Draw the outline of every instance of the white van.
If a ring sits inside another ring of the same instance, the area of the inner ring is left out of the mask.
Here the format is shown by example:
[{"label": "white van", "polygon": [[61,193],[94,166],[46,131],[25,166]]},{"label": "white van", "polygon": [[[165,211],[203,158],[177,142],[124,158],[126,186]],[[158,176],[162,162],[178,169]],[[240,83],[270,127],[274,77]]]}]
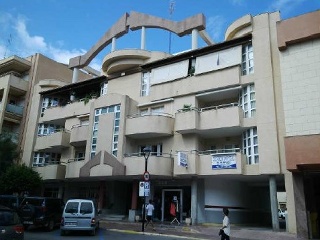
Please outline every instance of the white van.
[{"label": "white van", "polygon": [[94,202],[94,201],[86,199],[69,199],[66,204],[63,211],[62,216],[60,227],[60,231],[61,235],[65,235],[69,231],[90,231],[91,235],[95,235],[96,231],[99,227],[99,213]]}]

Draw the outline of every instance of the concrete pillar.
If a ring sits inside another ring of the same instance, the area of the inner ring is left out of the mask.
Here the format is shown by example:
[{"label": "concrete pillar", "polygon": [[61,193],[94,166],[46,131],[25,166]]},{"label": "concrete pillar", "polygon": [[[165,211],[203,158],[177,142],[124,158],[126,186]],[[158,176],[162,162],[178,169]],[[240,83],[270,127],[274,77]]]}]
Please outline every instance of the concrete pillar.
[{"label": "concrete pillar", "polygon": [[197,224],[198,220],[198,199],[197,201],[198,192],[197,179],[193,178],[191,184],[191,214],[192,224]]},{"label": "concrete pillar", "polygon": [[116,49],[116,39],[114,36],[112,39],[111,52],[114,52]]},{"label": "concrete pillar", "polygon": [[145,46],[146,38],[145,40],[146,36],[145,35],[146,31],[145,27],[142,27],[141,32],[141,49],[144,50],[145,50]]},{"label": "concrete pillar", "polygon": [[64,188],[62,183],[61,185],[60,183],[58,193],[58,198],[59,198],[63,199],[64,195],[63,197],[64,193],[63,195],[64,191]]},{"label": "concrete pillar", "polygon": [[304,191],[305,193],[304,186],[303,175],[299,173],[294,173],[292,174],[293,180],[293,187],[295,204],[295,208],[296,214],[295,216],[297,228],[297,237],[300,238],[304,239],[308,239],[308,219]]},{"label": "concrete pillar", "polygon": [[[73,72],[72,83],[76,83],[78,81],[79,69],[77,68],[73,68]],[[70,96],[70,101],[74,101],[75,97],[72,93]]]},{"label": "concrete pillar", "polygon": [[192,50],[197,49],[198,47],[198,31],[197,29],[193,29],[192,32]]},{"label": "concrete pillar", "polygon": [[269,184],[270,198],[271,208],[272,220],[272,224],[273,230],[279,231],[279,226],[278,209],[277,193],[277,189],[275,176],[271,175],[270,177],[269,175]]},{"label": "concrete pillar", "polygon": [[132,186],[132,190],[131,205],[131,209],[132,209],[136,210],[137,208],[138,192],[138,188],[139,182],[135,181],[133,181]]}]

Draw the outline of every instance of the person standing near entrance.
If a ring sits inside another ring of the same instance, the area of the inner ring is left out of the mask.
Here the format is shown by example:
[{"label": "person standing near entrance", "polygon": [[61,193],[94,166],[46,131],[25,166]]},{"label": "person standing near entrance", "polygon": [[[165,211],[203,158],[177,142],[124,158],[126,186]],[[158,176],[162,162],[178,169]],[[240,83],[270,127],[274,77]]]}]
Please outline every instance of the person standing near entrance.
[{"label": "person standing near entrance", "polygon": [[147,215],[146,219],[147,218],[146,228],[150,222],[151,226],[152,224],[153,230],[155,230],[154,225],[152,220],[154,208],[154,204],[153,206],[152,201],[150,198],[149,203],[146,207]]},{"label": "person standing near entrance", "polygon": [[229,214],[229,210],[227,208],[223,208],[223,212],[224,216],[223,221],[223,225],[221,229],[220,230],[219,235],[221,235],[221,240],[230,240],[230,221],[228,216]]}]

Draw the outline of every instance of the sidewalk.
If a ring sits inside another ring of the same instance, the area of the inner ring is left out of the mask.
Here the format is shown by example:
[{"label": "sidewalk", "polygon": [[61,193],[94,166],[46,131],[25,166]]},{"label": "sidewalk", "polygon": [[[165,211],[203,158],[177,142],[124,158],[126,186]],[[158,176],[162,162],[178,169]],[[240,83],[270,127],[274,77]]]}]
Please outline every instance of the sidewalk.
[{"label": "sidewalk", "polygon": [[[155,223],[155,230],[152,230],[152,226],[148,226],[145,230],[143,234],[142,229],[142,222],[115,221],[111,221],[103,220],[99,223],[101,228],[105,228],[110,231],[118,231],[131,233],[138,234],[142,234],[168,236],[174,236],[178,237],[182,239],[201,239],[205,240],[208,239],[219,240],[220,238],[218,235],[219,230],[219,226],[205,225],[192,225],[188,226],[184,224],[178,225],[170,225],[170,223]],[[283,231],[275,232],[271,229],[261,228],[255,228],[232,226],[231,224],[231,239],[234,240],[288,240],[299,239],[294,235]]]}]

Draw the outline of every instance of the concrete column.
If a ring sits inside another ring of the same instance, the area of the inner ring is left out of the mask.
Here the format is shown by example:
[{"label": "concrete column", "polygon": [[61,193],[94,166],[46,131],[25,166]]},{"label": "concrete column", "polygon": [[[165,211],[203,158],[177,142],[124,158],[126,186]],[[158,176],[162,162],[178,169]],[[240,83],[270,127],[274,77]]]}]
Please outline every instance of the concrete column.
[{"label": "concrete column", "polygon": [[191,214],[192,224],[197,224],[198,220],[198,212],[197,214],[198,208],[198,199],[197,201],[198,192],[197,179],[192,179],[191,186]]},{"label": "concrete column", "polygon": [[146,38],[145,40],[146,35],[145,37],[146,30],[145,27],[142,27],[141,32],[141,49],[144,50],[145,50],[145,46]]},{"label": "concrete column", "polygon": [[192,32],[192,50],[197,49],[198,47],[198,31],[197,29],[193,29]]},{"label": "concrete column", "polygon": [[111,52],[114,52],[116,49],[116,39],[114,36],[112,39]]},{"label": "concrete column", "polygon": [[[79,69],[77,68],[73,68],[73,72],[72,83],[76,83],[78,81]],[[75,97],[74,95],[70,95],[70,101],[74,101]]]},{"label": "concrete column", "polygon": [[136,210],[137,208],[138,192],[138,188],[139,182],[135,181],[133,181],[132,186],[132,194],[131,205],[131,209],[132,209]]},{"label": "concrete column", "polygon": [[273,230],[279,231],[279,226],[278,209],[277,193],[277,189],[275,176],[271,175],[269,178],[269,182],[270,200],[271,206],[272,222]]},{"label": "concrete column", "polygon": [[59,198],[63,199],[64,191],[63,183],[59,185],[58,195],[58,199]]}]

